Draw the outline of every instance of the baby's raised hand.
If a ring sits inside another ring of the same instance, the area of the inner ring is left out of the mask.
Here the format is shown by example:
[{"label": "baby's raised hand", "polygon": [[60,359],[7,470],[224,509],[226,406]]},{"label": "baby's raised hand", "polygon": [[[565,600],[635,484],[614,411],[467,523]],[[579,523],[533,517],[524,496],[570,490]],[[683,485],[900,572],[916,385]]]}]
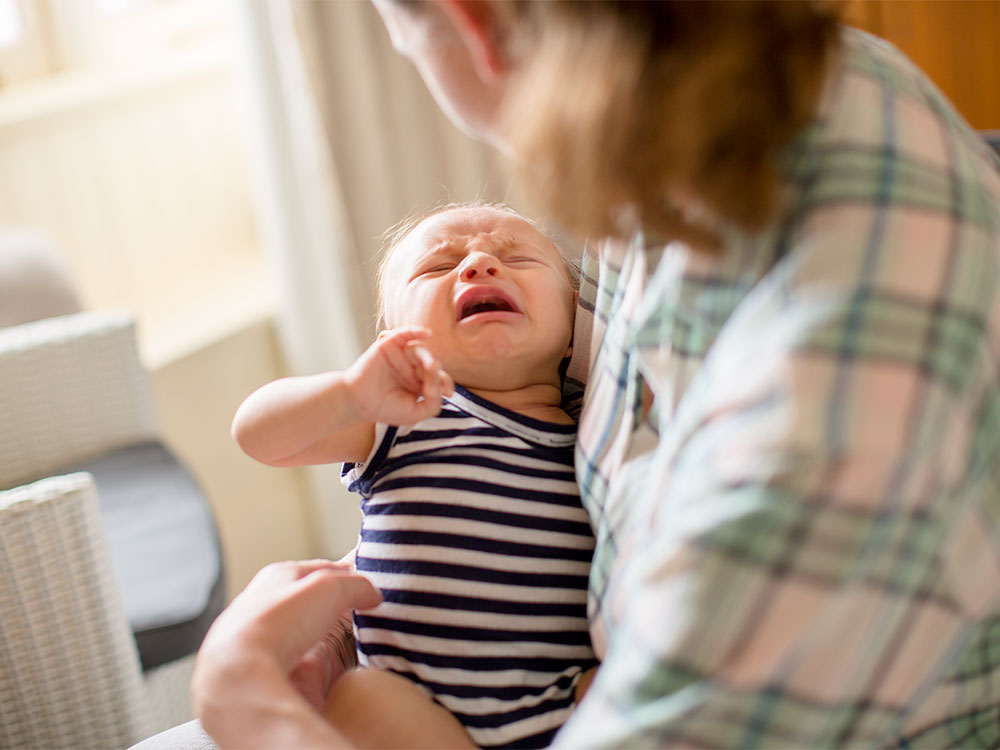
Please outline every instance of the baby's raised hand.
[{"label": "baby's raised hand", "polygon": [[411,326],[382,332],[375,341],[352,366],[347,374],[352,386],[359,411],[367,421],[401,425],[415,423],[435,415],[441,410],[441,397],[452,394],[453,382],[437,360],[424,344],[431,334],[426,328]]}]

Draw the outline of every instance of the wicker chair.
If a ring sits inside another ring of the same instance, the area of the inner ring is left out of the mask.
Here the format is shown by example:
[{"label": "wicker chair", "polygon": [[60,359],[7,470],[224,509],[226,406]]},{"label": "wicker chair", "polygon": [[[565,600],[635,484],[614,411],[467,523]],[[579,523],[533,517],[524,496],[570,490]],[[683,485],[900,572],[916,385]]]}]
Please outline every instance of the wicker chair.
[{"label": "wicker chair", "polygon": [[48,479],[0,494],[0,629],[2,676],[0,680],[0,747],[122,747],[151,731],[152,717],[136,649],[113,574],[108,546],[103,534],[95,485],[91,475],[80,473]]},{"label": "wicker chair", "polygon": [[156,731],[190,718],[187,688],[194,652],[209,624],[225,603],[221,559],[211,511],[191,478],[158,439],[150,382],[137,356],[132,315],[121,310],[78,313],[0,329],[0,597],[0,748],[57,747],[89,748],[126,747]]}]

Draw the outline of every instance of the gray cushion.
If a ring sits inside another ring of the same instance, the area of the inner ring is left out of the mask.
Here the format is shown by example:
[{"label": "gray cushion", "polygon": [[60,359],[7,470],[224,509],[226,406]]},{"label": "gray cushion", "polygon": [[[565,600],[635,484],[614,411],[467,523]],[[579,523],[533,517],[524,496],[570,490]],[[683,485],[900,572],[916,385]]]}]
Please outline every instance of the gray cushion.
[{"label": "gray cushion", "polygon": [[101,513],[127,617],[136,636],[143,666],[148,669],[195,652],[208,628],[225,603],[224,578],[214,517],[204,496],[189,473],[163,445],[153,442],[122,448],[58,472],[87,471],[94,475],[101,504]]},{"label": "gray cushion", "polygon": [[53,245],[40,235],[24,230],[0,228],[0,327],[11,326],[41,319],[78,312],[81,306],[64,261]]}]

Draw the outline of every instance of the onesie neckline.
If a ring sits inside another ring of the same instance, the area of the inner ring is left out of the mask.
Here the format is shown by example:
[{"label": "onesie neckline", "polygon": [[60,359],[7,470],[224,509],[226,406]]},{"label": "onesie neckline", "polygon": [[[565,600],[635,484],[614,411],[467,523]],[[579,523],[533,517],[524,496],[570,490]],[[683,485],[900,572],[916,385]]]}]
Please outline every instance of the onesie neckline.
[{"label": "onesie neckline", "polygon": [[444,397],[445,402],[494,426],[512,433],[530,442],[552,447],[567,447],[574,445],[577,428],[575,424],[562,424],[540,420],[520,414],[481,397],[471,392],[463,386],[456,385],[451,396]]}]

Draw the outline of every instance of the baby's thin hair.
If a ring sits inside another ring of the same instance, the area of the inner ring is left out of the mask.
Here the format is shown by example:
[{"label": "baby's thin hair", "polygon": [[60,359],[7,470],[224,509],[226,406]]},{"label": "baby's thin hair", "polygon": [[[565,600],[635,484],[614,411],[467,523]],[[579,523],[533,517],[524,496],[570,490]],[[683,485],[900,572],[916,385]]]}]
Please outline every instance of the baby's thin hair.
[{"label": "baby's thin hair", "polygon": [[382,236],[380,249],[378,254],[379,264],[375,275],[377,298],[376,330],[380,332],[387,328],[386,292],[385,288],[387,267],[395,250],[420,224],[436,215],[452,210],[478,208],[506,213],[530,224],[553,243],[565,265],[570,282],[574,289],[578,287],[579,271],[578,264],[566,254],[563,250],[538,223],[523,215],[504,203],[479,200],[470,201],[450,201],[437,204],[428,209],[414,211],[390,227]]}]

